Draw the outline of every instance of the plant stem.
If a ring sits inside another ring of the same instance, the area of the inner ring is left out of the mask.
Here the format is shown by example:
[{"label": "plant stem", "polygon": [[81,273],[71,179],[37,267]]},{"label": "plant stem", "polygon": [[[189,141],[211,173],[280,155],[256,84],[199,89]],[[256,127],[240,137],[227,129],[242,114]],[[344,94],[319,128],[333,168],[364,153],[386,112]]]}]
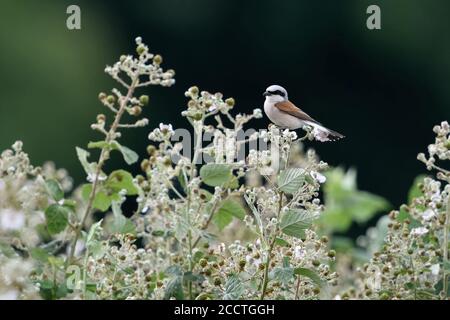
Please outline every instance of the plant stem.
[{"label": "plant stem", "polygon": [[[208,219],[202,229],[205,230],[208,226],[212,220],[214,214],[216,209],[219,202],[220,201],[216,201],[213,206],[212,208],[209,216]],[[195,248],[200,240],[201,238],[201,236],[198,236],[193,245],[193,248]]]},{"label": "plant stem", "polygon": [[296,291],[294,300],[297,300],[299,295],[299,291],[301,279],[300,276],[297,276],[297,280]]},{"label": "plant stem", "polygon": [[[101,151],[99,158],[98,163],[94,177],[92,189],[88,199],[88,202],[81,221],[78,225],[75,231],[75,236],[70,249],[69,255],[66,261],[66,267],[70,264],[73,258],[77,243],[82,230],[88,216],[90,215],[95,197],[99,182],[99,177],[102,171],[103,166],[108,157],[107,147],[103,147]],[[132,80],[132,84],[128,87],[128,91],[126,96],[122,100],[119,109],[116,114],[114,121],[111,125],[110,129],[105,139],[106,142],[109,143],[115,138],[115,134],[118,127],[120,123],[121,118],[125,111],[127,103],[131,98],[138,83],[138,78],[137,76]]]},{"label": "plant stem", "polygon": [[279,219],[281,212],[283,201],[283,193],[282,190],[279,194],[279,203],[277,217],[278,220],[276,229],[269,247],[268,251],[265,265],[263,282],[260,300],[264,300],[268,283],[269,281],[268,277],[269,275],[269,270],[271,259],[271,255],[274,247],[278,232]]},{"label": "plant stem", "polygon": [[[202,119],[202,123],[198,130],[199,135],[195,144],[194,150],[194,154],[191,166],[189,180],[187,183],[187,216],[189,228],[188,235],[188,240],[189,262],[189,272],[192,272],[193,266],[193,262],[192,251],[193,253],[192,236],[191,225],[190,212],[192,192],[189,186],[193,179],[195,175],[195,169],[197,160],[199,155],[201,151],[202,143],[202,139],[201,139],[203,124],[204,119]],[[192,281],[188,279],[188,285],[189,299],[192,300],[193,298]],[[194,126],[194,131],[196,129]],[[197,132],[194,133],[197,134]]]},{"label": "plant stem", "polygon": [[447,299],[448,286],[448,282],[446,269],[448,265],[448,233],[450,225],[450,195],[448,195],[446,210],[446,214],[444,228],[443,250],[443,288],[445,296],[444,300],[445,299]]}]

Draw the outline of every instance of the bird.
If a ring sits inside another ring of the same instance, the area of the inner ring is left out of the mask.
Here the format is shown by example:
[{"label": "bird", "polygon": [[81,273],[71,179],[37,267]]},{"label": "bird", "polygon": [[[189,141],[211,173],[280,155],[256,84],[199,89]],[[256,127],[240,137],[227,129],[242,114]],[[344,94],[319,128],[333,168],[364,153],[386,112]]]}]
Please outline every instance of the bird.
[{"label": "bird", "polygon": [[286,89],[279,85],[272,85],[267,88],[263,94],[265,96],[264,109],[266,115],[274,124],[283,129],[295,130],[308,126],[312,127],[312,133],[316,140],[323,142],[328,141],[335,141],[345,137],[344,135],[327,128],[296,106],[292,102],[288,100],[288,94]]}]

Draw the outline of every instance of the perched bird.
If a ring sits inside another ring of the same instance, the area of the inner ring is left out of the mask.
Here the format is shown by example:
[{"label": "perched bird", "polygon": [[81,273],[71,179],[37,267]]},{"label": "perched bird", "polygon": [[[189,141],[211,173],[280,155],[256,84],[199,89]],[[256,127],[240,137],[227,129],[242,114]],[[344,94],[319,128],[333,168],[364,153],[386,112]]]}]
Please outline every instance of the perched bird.
[{"label": "perched bird", "polygon": [[286,90],[282,87],[278,85],[270,85],[263,94],[265,97],[264,110],[269,119],[276,125],[282,128],[293,130],[308,126],[312,127],[312,132],[315,138],[319,141],[325,142],[326,141],[334,141],[344,137],[342,134],[327,128],[312,118],[288,100],[288,95]]}]

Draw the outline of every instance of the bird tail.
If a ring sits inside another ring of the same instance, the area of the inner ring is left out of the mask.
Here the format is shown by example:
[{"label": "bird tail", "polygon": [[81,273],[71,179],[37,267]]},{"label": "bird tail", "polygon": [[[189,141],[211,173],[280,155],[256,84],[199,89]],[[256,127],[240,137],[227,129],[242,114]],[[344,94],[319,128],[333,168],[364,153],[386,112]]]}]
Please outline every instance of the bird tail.
[{"label": "bird tail", "polygon": [[327,128],[317,123],[309,122],[308,125],[311,125],[313,128],[312,134],[313,133],[316,140],[323,142],[331,141],[335,141],[344,138],[345,136],[337,132]]}]

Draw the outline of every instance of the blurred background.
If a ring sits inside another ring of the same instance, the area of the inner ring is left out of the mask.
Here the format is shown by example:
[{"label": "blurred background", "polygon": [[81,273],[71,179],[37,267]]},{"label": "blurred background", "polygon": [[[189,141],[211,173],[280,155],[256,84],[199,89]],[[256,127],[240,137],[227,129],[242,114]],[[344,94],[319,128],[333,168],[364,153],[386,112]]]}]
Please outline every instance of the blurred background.
[{"label": "blurred background", "polygon": [[[150,107],[145,111],[150,120],[149,128],[126,132],[124,143],[143,155],[148,142],[147,133],[160,122],[171,123],[176,127],[185,127],[184,119],[179,115],[186,103],[184,92],[191,84],[212,92],[220,91],[236,99],[238,111],[247,112],[263,105],[262,93],[268,85],[276,83],[288,89],[290,99],[319,121],[346,135],[346,139],[335,143],[309,143],[330,165],[356,168],[358,173],[358,187],[384,197],[396,208],[406,200],[409,187],[417,175],[424,172],[423,165],[416,160],[417,153],[423,151],[433,138],[432,126],[450,117],[450,2],[446,0],[424,1],[420,0],[374,1],[355,0],[333,1],[191,0],[109,1],[62,1],[2,0],[0,6],[0,150],[8,147],[19,138],[36,166],[51,158],[60,167],[67,168],[78,183],[85,177],[75,154],[75,146],[84,146],[99,136],[88,128],[97,114],[105,111],[97,99],[98,93],[119,86],[103,72],[105,65],[114,63],[121,54],[133,52],[135,36],[142,36],[153,53],[161,53],[164,59],[163,68],[175,68],[177,84],[171,88],[153,87],[140,93],[150,94]],[[71,4],[80,5],[82,14],[82,30],[72,32],[66,28],[66,7]],[[367,30],[366,25],[366,8],[374,3],[381,7],[382,30]],[[269,122],[266,118],[252,122],[255,128],[266,128]],[[114,166],[123,165],[118,156]]]}]

